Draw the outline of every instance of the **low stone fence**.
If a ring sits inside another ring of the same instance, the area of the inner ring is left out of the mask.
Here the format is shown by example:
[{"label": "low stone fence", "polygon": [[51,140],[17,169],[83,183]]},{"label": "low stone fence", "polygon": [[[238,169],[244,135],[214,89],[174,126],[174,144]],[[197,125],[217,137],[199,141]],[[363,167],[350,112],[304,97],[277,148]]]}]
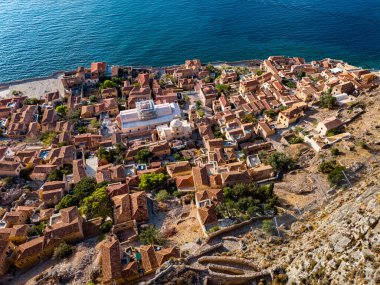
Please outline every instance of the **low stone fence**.
[{"label": "low stone fence", "polygon": [[222,234],[224,234],[235,230],[245,226],[253,222],[260,221],[267,219],[271,219],[274,217],[272,216],[265,216],[261,217],[254,217],[246,221],[236,224],[224,228],[212,233],[208,233],[207,236],[206,242],[207,242],[213,238],[214,238]]}]

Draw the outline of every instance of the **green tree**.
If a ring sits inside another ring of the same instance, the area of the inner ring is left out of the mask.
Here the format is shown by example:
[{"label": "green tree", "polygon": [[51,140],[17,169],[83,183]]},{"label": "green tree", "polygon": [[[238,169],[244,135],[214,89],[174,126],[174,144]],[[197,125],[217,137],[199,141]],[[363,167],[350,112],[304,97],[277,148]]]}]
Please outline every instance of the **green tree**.
[{"label": "green tree", "polygon": [[62,259],[72,254],[74,250],[74,247],[63,242],[56,247],[55,247],[53,255],[53,259],[57,259],[56,260]]},{"label": "green tree", "polygon": [[49,175],[47,180],[50,181],[62,181],[63,177],[63,172],[61,170],[57,169],[56,169],[50,174]]},{"label": "green tree", "polygon": [[258,70],[254,73],[258,76],[260,76],[265,72],[262,70]]},{"label": "green tree", "polygon": [[251,113],[243,115],[242,120],[243,123],[251,123],[255,124],[257,121],[255,114]]},{"label": "green tree", "polygon": [[217,92],[220,94],[223,92],[224,93],[229,93],[230,89],[231,91],[231,86],[227,84],[218,84],[216,87]]},{"label": "green tree", "polygon": [[319,106],[323,108],[334,109],[337,105],[337,99],[334,97],[330,95],[328,95],[324,94],[326,95],[321,95],[319,103]]},{"label": "green tree", "polygon": [[331,161],[322,162],[319,166],[319,171],[323,173],[327,174],[334,170],[338,165],[336,161],[337,160],[329,160]]},{"label": "green tree", "polygon": [[82,205],[80,208],[81,212],[85,215],[87,219],[90,219],[100,217],[104,219],[112,215],[112,204],[110,199],[107,193],[106,187],[103,187],[96,190],[89,196],[83,199]]},{"label": "green tree", "polygon": [[153,225],[149,225],[146,229],[142,230],[140,234],[139,233],[139,238],[141,242],[142,243],[148,245],[162,245],[166,242],[159,230]]},{"label": "green tree", "polygon": [[118,87],[118,84],[110,80],[105,80],[104,82],[100,84],[100,87],[101,89],[116,88]]},{"label": "green tree", "polygon": [[332,155],[335,156],[339,155],[339,149],[334,147],[333,146],[330,150]]},{"label": "green tree", "polygon": [[273,234],[275,230],[275,227],[273,221],[269,219],[265,219],[267,220],[263,220],[262,225],[262,230],[267,233],[269,234]]},{"label": "green tree", "polygon": [[65,195],[57,205],[56,207],[58,211],[59,210],[74,206],[78,206],[79,204],[79,200],[75,197],[77,196],[72,195],[68,194],[70,195]]},{"label": "green tree", "polygon": [[93,128],[99,128],[100,126],[100,122],[95,118],[94,118],[90,120],[90,127]]},{"label": "green tree", "polygon": [[56,107],[56,112],[63,118],[65,118],[67,114],[68,110],[67,106],[65,105],[61,105]]},{"label": "green tree", "polygon": [[302,71],[297,74],[297,78],[300,80],[304,77],[306,76],[306,72]]},{"label": "green tree", "polygon": [[139,185],[139,189],[147,191],[152,190],[154,190],[164,186],[164,185],[167,181],[168,178],[167,177],[164,173],[157,173],[151,172],[153,173],[144,174],[141,176]]},{"label": "green tree", "polygon": [[87,128],[84,126],[79,126],[81,127],[77,127],[79,128],[77,129],[79,134],[83,134],[87,132]]},{"label": "green tree", "polygon": [[199,110],[200,110],[203,104],[201,100],[197,100],[196,103],[196,109]]},{"label": "green tree", "polygon": [[304,139],[298,136],[291,138],[289,141],[290,144],[299,144],[304,142]]},{"label": "green tree", "polygon": [[337,166],[336,168],[331,171],[328,175],[328,179],[331,185],[339,185],[343,182],[345,178],[343,172],[344,170],[345,172],[345,167],[341,166]]},{"label": "green tree", "polygon": [[140,150],[139,150],[137,154],[134,158],[138,163],[147,163],[149,158],[153,157],[152,156],[152,153],[147,149],[142,149]]},{"label": "green tree", "polygon": [[28,237],[38,236],[42,236],[45,228],[46,228],[46,223],[44,222],[39,223],[41,224],[36,224],[31,227],[28,231],[27,236],[28,234]]},{"label": "green tree", "polygon": [[108,233],[112,228],[113,224],[112,220],[107,220],[103,222],[100,226],[100,230],[104,233]]},{"label": "green tree", "polygon": [[270,154],[267,160],[267,163],[273,167],[276,171],[283,171],[281,172],[289,171],[295,168],[295,162],[289,157],[285,154],[280,152],[274,152]]},{"label": "green tree", "polygon": [[98,96],[94,95],[91,95],[89,98],[89,99],[91,103],[95,103],[98,102]]},{"label": "green tree", "polygon": [[46,132],[41,134],[40,140],[47,146],[50,146],[55,138],[56,138],[57,134],[56,132],[48,131]]},{"label": "green tree", "polygon": [[276,210],[275,207],[278,199],[273,190],[274,186],[273,184],[260,186],[256,183],[250,183],[248,184],[237,184],[232,187],[225,187],[223,190],[224,202],[218,204],[217,211],[220,215],[226,218],[237,217],[241,217],[244,219],[260,214],[264,214],[268,211],[275,214]]},{"label": "green tree", "polygon": [[35,105],[39,104],[39,99],[35,98],[28,98],[24,100],[23,104],[26,105]]},{"label": "green tree", "polygon": [[166,190],[162,190],[158,192],[156,196],[157,200],[160,202],[162,202],[168,199],[169,198],[169,194]]},{"label": "green tree", "polygon": [[82,178],[81,181],[76,184],[73,190],[74,194],[74,195],[78,200],[79,201],[83,200],[84,198],[89,196],[94,192],[97,187],[97,184],[95,179],[90,177],[84,177],[86,178]]}]

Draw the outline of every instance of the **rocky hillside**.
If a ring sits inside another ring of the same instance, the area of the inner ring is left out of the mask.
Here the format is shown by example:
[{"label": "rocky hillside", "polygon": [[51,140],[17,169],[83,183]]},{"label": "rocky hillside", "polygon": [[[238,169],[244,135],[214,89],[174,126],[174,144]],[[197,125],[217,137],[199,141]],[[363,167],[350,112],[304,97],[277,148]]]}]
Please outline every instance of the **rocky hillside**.
[{"label": "rocky hillside", "polygon": [[[262,267],[285,273],[288,279],[288,284],[380,284],[380,278],[380,170],[377,165],[364,179],[351,189],[343,190],[331,201],[315,213],[310,213],[302,218],[303,221],[294,223],[287,233],[286,237],[267,239],[260,237],[260,233],[248,235],[248,250],[236,252],[237,256],[252,259],[259,263]],[[284,283],[286,279],[283,273],[281,276]]]}]

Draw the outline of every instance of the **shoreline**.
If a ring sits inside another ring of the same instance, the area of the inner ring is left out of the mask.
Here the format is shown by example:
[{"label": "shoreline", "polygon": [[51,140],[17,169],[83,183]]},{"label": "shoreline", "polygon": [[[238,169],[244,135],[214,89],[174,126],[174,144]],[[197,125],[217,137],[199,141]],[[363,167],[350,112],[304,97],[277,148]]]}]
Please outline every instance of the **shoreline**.
[{"label": "shoreline", "polygon": [[[52,72],[50,75],[34,77],[32,77],[16,80],[4,82],[0,82],[0,92],[8,89],[13,86],[40,81],[52,79],[57,79],[63,75],[67,72],[71,72],[76,69],[70,70],[61,70]],[[221,61],[223,60],[217,61],[208,62],[205,64],[220,65],[226,64],[233,66],[244,66],[244,65],[256,63],[256,65],[262,62],[264,59],[246,59],[248,60],[228,61]],[[157,67],[159,66],[141,65],[136,66],[132,65],[110,65],[113,66],[124,66],[131,67],[135,69],[151,69],[162,70],[162,69],[174,67],[182,65],[183,64],[172,64],[172,65]],[[359,66],[356,66],[357,68],[370,70],[374,72],[380,72],[380,69],[374,68],[363,68]]]},{"label": "shoreline", "polygon": [[[1,91],[10,87],[11,86],[16,85],[33,82],[33,81],[37,81],[51,79],[56,79],[60,76],[64,74],[66,72],[70,72],[76,70],[74,69],[70,70],[61,70],[52,72],[50,75],[34,77],[30,77],[22,79],[10,81],[2,82],[0,82],[0,91]],[[248,59],[250,60],[228,61],[218,61],[208,62],[205,64],[219,65],[224,64],[235,65],[253,62],[262,62],[262,60],[258,59]],[[126,66],[131,67],[137,69],[161,69],[173,67],[183,65],[181,64],[172,64],[172,65],[157,67],[159,66],[141,65],[136,65],[138,66],[130,65],[110,65],[113,66]]]}]

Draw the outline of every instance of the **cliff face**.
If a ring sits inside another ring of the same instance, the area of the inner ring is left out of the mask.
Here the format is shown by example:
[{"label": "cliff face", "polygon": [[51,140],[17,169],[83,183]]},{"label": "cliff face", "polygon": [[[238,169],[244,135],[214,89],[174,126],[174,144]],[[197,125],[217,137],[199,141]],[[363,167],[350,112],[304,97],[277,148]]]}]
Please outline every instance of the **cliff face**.
[{"label": "cliff face", "polygon": [[306,283],[306,281],[317,284],[380,284],[380,215],[379,194],[380,188],[378,175],[367,182],[363,182],[362,186],[349,190],[330,205],[321,211],[311,222],[315,225],[315,229],[290,242],[288,252],[284,257],[279,258],[278,262],[284,267],[290,280],[299,283]]},{"label": "cliff face", "polygon": [[288,284],[380,284],[380,170],[377,165],[370,174],[366,176],[352,189],[343,190],[331,201],[314,213],[304,216],[301,222],[294,223],[285,238],[266,241],[261,240],[259,235],[248,236],[248,247],[246,251],[237,252],[238,256],[255,260],[264,268],[272,269],[279,268],[284,270],[288,278]]}]

